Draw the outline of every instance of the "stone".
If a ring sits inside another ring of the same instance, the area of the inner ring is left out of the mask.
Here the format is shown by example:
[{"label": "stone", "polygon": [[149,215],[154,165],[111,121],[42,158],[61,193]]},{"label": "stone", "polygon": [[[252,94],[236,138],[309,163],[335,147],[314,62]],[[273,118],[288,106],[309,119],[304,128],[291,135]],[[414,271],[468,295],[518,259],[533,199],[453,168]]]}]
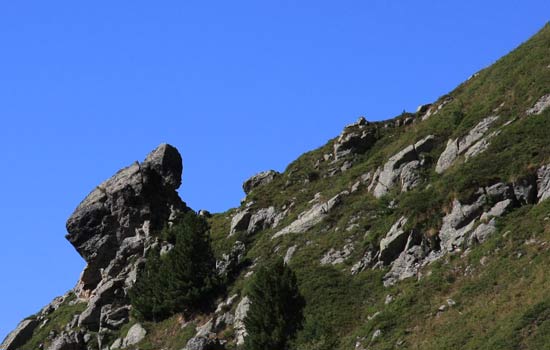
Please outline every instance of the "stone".
[{"label": "stone", "polygon": [[230,274],[237,270],[241,263],[244,258],[246,251],[246,247],[244,243],[240,241],[236,241],[233,246],[231,250],[228,254],[222,254],[222,258],[216,261],[216,270],[219,276],[222,276]]},{"label": "stone", "polygon": [[471,235],[470,240],[470,245],[472,245],[476,243],[482,243],[486,241],[488,237],[492,235],[497,230],[496,227],[496,223],[494,218],[487,223],[481,223],[479,224]]},{"label": "stone", "polygon": [[545,200],[550,197],[550,164],[541,167],[537,171],[537,191],[538,193],[537,197],[539,203]]},{"label": "stone", "polygon": [[218,332],[222,330],[227,326],[233,325],[234,321],[234,316],[230,312],[226,312],[218,317],[216,319],[214,327],[214,332]]},{"label": "stone", "polygon": [[289,264],[292,258],[292,257],[296,251],[297,247],[297,245],[294,245],[288,248],[284,258],[284,262],[285,264]]},{"label": "stone", "polygon": [[[384,196],[392,188],[397,184],[398,180],[405,185],[405,190],[409,190],[418,184],[420,179],[416,171],[420,166],[419,157],[421,153],[429,152],[433,147],[435,139],[434,135],[429,135],[416,143],[408,146],[390,158],[384,165],[378,175],[373,179],[376,183],[372,191],[373,195],[377,198]],[[405,173],[402,172],[405,168]]]},{"label": "stone", "polygon": [[378,338],[382,335],[382,331],[380,329],[376,329],[372,336],[372,339],[373,341]]},{"label": "stone", "polygon": [[78,324],[80,328],[84,326],[92,330],[96,331],[99,329],[102,307],[108,304],[112,304],[119,301],[124,305],[125,297],[123,290],[124,282],[121,278],[116,280],[110,280],[98,286],[98,287],[88,302],[88,306],[82,313],[79,318]]},{"label": "stone", "polygon": [[387,265],[391,262],[398,257],[405,247],[407,240],[408,234],[403,230],[403,226],[407,223],[407,218],[401,217],[391,228],[386,235],[380,242],[380,251],[379,260]]},{"label": "stone", "polygon": [[251,303],[249,298],[245,296],[239,303],[235,311],[234,322],[234,327],[236,342],[237,346],[244,344],[244,339],[247,334],[245,325],[244,320],[248,312]]},{"label": "stone", "polygon": [[5,350],[17,350],[29,340],[31,339],[34,331],[39,324],[39,321],[31,318],[32,319],[26,319],[20,322],[16,329],[9,333],[0,346],[0,349]]},{"label": "stone", "polygon": [[442,226],[439,233],[440,242],[441,246],[445,251],[449,252],[461,247],[466,237],[474,228],[475,222],[476,220],[482,212],[486,197],[485,195],[480,195],[474,203],[470,204],[461,204],[456,198],[453,202],[453,207],[451,212],[444,216]]},{"label": "stone", "polygon": [[199,337],[209,337],[212,332],[214,328],[214,324],[213,319],[211,319],[203,325],[196,328],[196,336]]},{"label": "stone", "polygon": [[203,337],[197,336],[190,339],[182,350],[220,350],[224,348],[218,339],[214,339]]},{"label": "stone", "polygon": [[267,184],[273,181],[280,173],[273,170],[261,172],[253,176],[245,181],[242,186],[244,191],[247,195],[254,189]]},{"label": "stone", "polygon": [[528,109],[526,112],[527,115],[539,115],[550,106],[550,94],[549,94],[542,96],[535,104],[532,108]]},{"label": "stone", "polygon": [[248,226],[247,231],[249,235],[253,234],[261,230],[264,230],[273,226],[276,221],[278,214],[273,206],[269,207],[260,209],[251,215]]},{"label": "stone", "polygon": [[533,204],[537,202],[537,178],[536,174],[532,174],[527,176],[520,178],[513,182],[513,187],[514,195],[516,199],[520,205]]},{"label": "stone", "polygon": [[[113,278],[126,266],[129,252],[118,253],[125,238],[137,236],[140,241],[146,242],[151,231],[159,231],[168,223],[172,222],[178,214],[189,210],[176,191],[181,182],[182,163],[180,153],[173,147],[163,143],[147,156],[143,163],[135,163],[121,170],[98,186],[81,202],[67,221],[67,238],[87,263],[76,290],[79,297],[87,299],[103,278]],[[133,253],[143,255],[143,251]]]},{"label": "stone", "polygon": [[251,217],[251,212],[247,209],[246,209],[236,213],[231,220],[230,231],[229,235],[230,237],[239,231],[244,231],[248,229]]},{"label": "stone", "polygon": [[352,275],[356,275],[357,273],[361,272],[372,265],[375,259],[373,252],[369,249],[358,262],[353,265],[351,269],[351,273]]},{"label": "stone", "polygon": [[465,154],[465,159],[466,161],[473,157],[477,156],[483,152],[489,147],[491,139],[501,133],[499,132],[501,131],[496,131],[491,133],[474,144],[469,148],[468,149]]},{"label": "stone", "polygon": [[113,343],[110,348],[112,350],[120,349],[122,346],[122,339],[118,338],[113,342]]},{"label": "stone", "polygon": [[124,348],[135,345],[142,341],[145,337],[147,333],[147,332],[140,323],[136,323],[129,329],[127,334],[122,342],[122,347]]},{"label": "stone", "polygon": [[129,320],[130,312],[130,305],[116,306],[112,304],[106,304],[101,309],[100,324],[100,328],[105,328],[113,330],[119,329],[122,325],[126,324]]},{"label": "stone", "polygon": [[300,214],[297,219],[284,228],[273,235],[272,239],[291,233],[303,233],[322,221],[335,206],[339,205],[344,197],[350,193],[347,190],[334,196],[326,202],[316,203],[308,210]]},{"label": "stone", "polygon": [[80,332],[71,332],[69,333],[63,332],[56,338],[55,338],[51,344],[46,350],[86,350],[86,346],[84,341],[83,336]]},{"label": "stone", "polygon": [[416,111],[417,114],[424,114],[429,110],[432,105],[433,104],[426,104],[422,105],[419,105]]},{"label": "stone", "polygon": [[424,259],[426,256],[426,252],[422,245],[422,237],[420,233],[414,230],[408,236],[407,241],[403,250],[396,259],[392,262],[390,271],[384,276],[383,281],[384,286],[387,287],[393,285],[397,282],[412,277],[417,276],[421,267],[426,263]]},{"label": "stone", "polygon": [[[456,139],[449,139],[446,147],[438,159],[435,170],[440,174],[449,168],[459,156],[465,153],[475,144],[480,140],[481,140],[490,127],[500,117],[496,116],[489,116],[481,121],[463,137]],[[470,152],[470,157],[482,151],[485,146],[484,144],[477,145],[475,151]]]},{"label": "stone", "polygon": [[346,126],[333,145],[333,149],[334,159],[337,160],[350,154],[360,154],[365,152],[374,145],[377,139],[376,129],[371,127],[369,123],[362,116],[356,123]]},{"label": "stone", "polygon": [[352,243],[348,243],[340,250],[336,250],[332,248],[321,258],[320,263],[322,265],[334,265],[343,263],[352,253],[354,249],[354,245]]}]

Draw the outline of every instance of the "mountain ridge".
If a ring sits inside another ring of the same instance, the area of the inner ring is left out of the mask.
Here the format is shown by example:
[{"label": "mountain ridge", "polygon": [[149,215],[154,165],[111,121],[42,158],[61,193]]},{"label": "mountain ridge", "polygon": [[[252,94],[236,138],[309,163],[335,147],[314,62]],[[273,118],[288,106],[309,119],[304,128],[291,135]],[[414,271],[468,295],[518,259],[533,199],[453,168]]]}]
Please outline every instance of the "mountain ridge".
[{"label": "mountain ridge", "polygon": [[[198,213],[208,219],[214,248],[221,273],[235,268],[237,275],[217,301],[220,310],[186,320],[177,315],[161,323],[142,324],[133,319],[125,293],[135,279],[138,262],[150,245],[159,244],[169,250],[167,242],[157,241],[152,233],[188,208],[174,196],[181,174],[179,153],[169,145],[160,145],[145,161],[126,168],[91,193],[91,199],[77,224],[68,224],[69,232],[84,229],[86,239],[69,238],[89,262],[78,288],[44,308],[39,315],[24,321],[1,345],[6,349],[27,349],[28,344],[49,349],[160,348],[180,349],[235,348],[242,344],[247,331],[242,327],[247,308],[246,287],[257,263],[272,256],[284,256],[286,263],[295,269],[307,303],[304,330],[298,335],[296,349],[348,348],[363,349],[410,348],[478,348],[485,346],[503,348],[536,348],[545,342],[547,299],[540,287],[546,283],[541,264],[521,264],[522,258],[545,262],[547,251],[546,199],[550,194],[550,141],[548,137],[550,94],[550,25],[546,25],[536,36],[433,103],[383,122],[369,122],[363,118],[345,127],[341,134],[318,149],[306,153],[290,164],[282,173],[268,172],[245,182],[246,197],[240,206],[219,214]],[[524,270],[527,277],[517,283],[532,288],[533,294],[514,304],[494,294],[500,284],[505,297],[513,295],[514,277]],[[504,311],[487,306],[469,307],[492,296],[502,305],[516,305]],[[457,324],[468,316],[484,321],[494,334],[476,329],[477,324]],[[517,305],[531,309],[523,313]]]}]

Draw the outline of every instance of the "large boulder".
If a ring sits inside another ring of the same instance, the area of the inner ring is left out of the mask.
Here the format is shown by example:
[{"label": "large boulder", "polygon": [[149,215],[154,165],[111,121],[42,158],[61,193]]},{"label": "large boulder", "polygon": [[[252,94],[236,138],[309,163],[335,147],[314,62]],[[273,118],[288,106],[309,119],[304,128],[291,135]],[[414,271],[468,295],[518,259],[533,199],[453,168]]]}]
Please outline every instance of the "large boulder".
[{"label": "large boulder", "polygon": [[0,346],[0,349],[5,350],[17,350],[29,340],[32,336],[34,331],[39,324],[38,320],[34,319],[26,319],[19,323],[15,330],[8,334]]},{"label": "large boulder", "polygon": [[468,234],[471,233],[474,228],[476,220],[481,214],[483,211],[483,207],[486,201],[486,195],[480,195],[472,204],[464,204],[455,199],[453,202],[453,206],[451,212],[444,216],[442,226],[439,233],[439,238],[441,242],[441,248],[448,252],[449,252],[462,247]]},{"label": "large boulder", "polygon": [[[78,290],[81,297],[89,296],[103,278],[116,276],[124,267],[129,254],[143,254],[144,244],[150,237],[150,233],[161,229],[179,213],[188,210],[175,191],[181,183],[182,161],[179,152],[170,145],[162,144],[147,156],[143,163],[135,163],[121,170],[93,190],[78,206],[67,222],[68,233],[66,237],[88,264],[82,275]],[[124,240],[130,237],[136,237],[136,241],[131,247],[123,245]],[[120,252],[121,247],[129,251]],[[118,254],[118,262],[114,264]],[[113,268],[115,264],[119,268]],[[106,271],[109,276],[105,276]]]},{"label": "large boulder", "polygon": [[377,138],[376,130],[365,118],[361,117],[357,122],[346,126],[333,145],[335,161],[349,154],[359,153],[363,153],[371,147],[376,142]]},{"label": "large boulder", "polygon": [[273,170],[261,172],[253,176],[245,181],[242,186],[245,193],[248,194],[254,189],[258,187],[262,186],[271,182],[280,174]]},{"label": "large boulder", "polygon": [[489,116],[481,121],[464,136],[456,139],[449,139],[445,149],[439,158],[435,169],[437,173],[441,174],[450,167],[459,156],[467,152],[471,147],[475,145],[474,150],[468,153],[468,157],[471,157],[480,153],[488,147],[487,140],[477,144],[477,142],[481,140],[494,122],[500,118],[497,116]]},{"label": "large boulder", "polygon": [[380,198],[389,192],[395,185],[400,184],[401,191],[407,191],[419,185],[421,179],[418,171],[423,164],[420,160],[420,155],[430,151],[434,144],[435,138],[432,134],[408,146],[396,154],[389,158],[382,168],[376,172],[374,177],[372,191],[375,197]]},{"label": "large boulder", "polygon": [[379,260],[387,265],[397,258],[404,249],[406,245],[407,241],[408,234],[404,231],[404,226],[407,222],[407,218],[401,217],[390,229],[384,238],[380,242],[380,251]]},{"label": "large boulder", "polygon": [[234,317],[234,327],[236,342],[237,345],[241,345],[244,344],[244,338],[246,337],[247,333],[244,321],[246,317],[250,307],[251,302],[249,298],[245,296],[241,300],[237,306]]},{"label": "large boulder", "polygon": [[127,334],[123,341],[122,342],[122,347],[124,348],[138,344],[138,343],[144,339],[147,333],[147,332],[140,323],[136,323],[129,329]]}]

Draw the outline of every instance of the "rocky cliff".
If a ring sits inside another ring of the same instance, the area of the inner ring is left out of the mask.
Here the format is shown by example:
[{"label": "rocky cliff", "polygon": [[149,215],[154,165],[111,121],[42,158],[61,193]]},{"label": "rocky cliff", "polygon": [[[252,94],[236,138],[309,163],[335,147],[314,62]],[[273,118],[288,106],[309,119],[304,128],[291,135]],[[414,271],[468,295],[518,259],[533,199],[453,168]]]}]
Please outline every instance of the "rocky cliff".
[{"label": "rocky cliff", "polygon": [[90,192],[67,221],[67,238],[88,264],[75,288],[24,321],[4,341],[0,349],[24,349],[233,349],[241,347],[247,334],[244,321],[250,304],[246,290],[258,264],[279,256],[296,271],[306,303],[304,324],[292,347],[298,349],[375,349],[408,348],[439,349],[477,348],[492,349],[545,348],[550,340],[550,310],[549,277],[546,267],[550,260],[550,126],[550,29],[548,25],[532,39],[435,102],[383,122],[370,122],[363,118],[345,127],[341,133],[327,144],[296,159],[284,172],[266,171],[252,177],[242,184],[246,196],[239,207],[215,215],[203,210],[197,214],[208,219],[218,275],[224,276],[224,288],[216,294],[213,307],[194,314],[179,314],[160,322],[136,322],[127,294],[152,247],[168,252],[172,246],[157,233],[189,210],[175,191],[181,184],[182,161],[177,149],[165,144],[152,151],[143,162],[128,166]]}]

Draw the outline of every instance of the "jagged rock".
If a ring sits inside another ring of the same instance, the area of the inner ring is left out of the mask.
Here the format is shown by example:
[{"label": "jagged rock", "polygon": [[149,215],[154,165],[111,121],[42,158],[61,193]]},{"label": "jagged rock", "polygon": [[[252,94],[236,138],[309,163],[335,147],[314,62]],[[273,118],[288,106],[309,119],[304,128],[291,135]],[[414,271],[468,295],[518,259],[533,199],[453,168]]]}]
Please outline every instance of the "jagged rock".
[{"label": "jagged rock", "polygon": [[527,115],[538,115],[540,114],[549,107],[550,107],[550,94],[549,94],[542,96],[535,104],[532,108],[528,109],[526,112]]},{"label": "jagged rock", "polygon": [[406,246],[408,234],[403,230],[403,226],[407,223],[407,218],[401,217],[391,228],[386,235],[380,242],[380,250],[379,260],[387,265],[397,258]]},{"label": "jagged rock", "polygon": [[325,216],[336,206],[341,203],[343,197],[349,194],[347,190],[336,195],[326,202],[318,203],[314,205],[307,211],[299,215],[298,219],[297,219],[287,226],[273,235],[272,239],[291,233],[303,233],[322,221]]},{"label": "jagged rock", "polygon": [[229,274],[235,271],[239,266],[243,259],[246,252],[246,247],[244,243],[240,241],[236,241],[233,246],[231,250],[228,254],[223,254],[221,259],[216,261],[216,269],[217,273],[221,276]]},{"label": "jagged rock", "polygon": [[419,105],[416,111],[417,114],[424,114],[429,110],[432,105],[433,104],[426,104],[422,105]]},{"label": "jagged rock", "polygon": [[483,152],[489,147],[491,139],[501,133],[499,132],[501,131],[496,131],[491,133],[474,144],[466,151],[465,155],[465,159],[466,161],[471,158],[476,156]]},{"label": "jagged rock", "polygon": [[421,153],[429,152],[433,146],[435,138],[432,134],[414,144],[408,146],[393,156],[386,162],[381,170],[376,172],[379,174],[373,179],[376,183],[372,191],[374,196],[379,198],[388,193],[390,189],[396,185],[400,179],[405,191],[419,184],[420,179],[416,172],[420,165],[418,161]]},{"label": "jagged rock", "polygon": [[117,338],[110,347],[110,350],[114,350],[119,349],[122,347],[122,339],[118,338]]},{"label": "jagged rock", "polygon": [[364,270],[372,265],[375,259],[375,257],[372,251],[368,250],[359,261],[352,266],[351,270],[351,274],[354,275]]},{"label": "jagged rock", "polygon": [[476,220],[482,212],[486,197],[485,195],[480,195],[476,201],[469,205],[465,204],[461,204],[458,200],[454,200],[452,211],[443,218],[443,223],[439,235],[442,249],[450,252],[457,248],[461,247],[467,234],[473,230]]},{"label": "jagged rock", "polygon": [[520,205],[536,203],[537,199],[537,176],[532,174],[518,179],[513,183],[514,196]]},{"label": "jagged rock", "polygon": [[19,323],[15,330],[8,334],[0,346],[0,349],[5,350],[18,350],[20,346],[24,345],[32,336],[34,331],[39,324],[39,321],[35,319],[26,319]]},{"label": "jagged rock", "polygon": [[220,350],[225,348],[221,344],[218,339],[214,339],[203,337],[198,336],[190,339],[182,350]]},{"label": "jagged rock", "polygon": [[[481,139],[490,127],[499,117],[497,116],[489,116],[481,121],[462,138],[448,140],[446,148],[440,156],[435,169],[437,173],[441,174],[450,167],[459,156],[465,153],[477,142]],[[477,145],[477,151],[483,148],[483,145]]]},{"label": "jagged rock", "polygon": [[500,217],[506,213],[513,205],[513,203],[512,199],[505,199],[505,200],[498,202],[486,213],[485,213],[481,216],[481,220],[485,222],[488,218],[495,217]]},{"label": "jagged rock", "polygon": [[360,177],[352,186],[350,190],[351,193],[354,193],[359,190],[360,186],[364,185],[369,183],[371,179],[371,173],[369,172],[360,176]]},{"label": "jagged rock", "polygon": [[297,245],[294,245],[288,248],[284,258],[284,262],[285,264],[289,264],[291,259],[295,252],[297,248]]},{"label": "jagged rock", "polygon": [[494,218],[487,223],[483,223],[479,224],[470,237],[469,244],[471,245],[475,243],[482,243],[491,235],[496,231],[496,223]]},{"label": "jagged rock", "polygon": [[217,307],[215,313],[218,314],[227,310],[231,307],[238,296],[238,294],[233,294],[235,295],[230,296],[227,300],[220,302]]},{"label": "jagged rock", "polygon": [[274,225],[275,222],[278,216],[278,214],[273,206],[269,207],[260,209],[250,216],[247,232],[249,234],[253,234],[261,230],[264,230]]},{"label": "jagged rock", "polygon": [[356,123],[346,126],[341,134],[340,134],[333,147],[335,161],[351,153],[363,153],[371,147],[376,142],[377,138],[375,129],[367,127],[370,125],[362,116]]},{"label": "jagged rock", "polygon": [[545,165],[538,169],[537,173],[538,201],[540,202],[550,197],[550,165]]},{"label": "jagged rock", "polygon": [[422,267],[423,259],[426,255],[424,248],[419,245],[421,238],[419,233],[412,231],[408,238],[404,249],[393,262],[390,271],[383,277],[383,283],[385,287],[391,286],[397,282],[417,275],[420,268]]},{"label": "jagged rock", "polygon": [[56,338],[55,338],[51,345],[46,350],[86,350],[86,347],[82,333],[78,332],[74,332],[66,333],[65,332]]},{"label": "jagged rock", "polygon": [[247,230],[250,222],[251,217],[251,213],[249,209],[244,209],[244,210],[237,212],[233,217],[231,221],[230,231],[229,236],[233,236],[236,232],[241,231]]},{"label": "jagged rock", "polygon": [[129,329],[127,334],[123,341],[122,342],[122,347],[124,348],[137,344],[144,339],[147,333],[147,332],[140,323],[136,323]]},{"label": "jagged rock", "polygon": [[332,248],[321,258],[320,263],[322,265],[327,265],[329,264],[334,265],[342,263],[351,255],[354,249],[354,245],[351,243],[349,243],[344,246],[342,250],[336,250]]},{"label": "jagged rock", "polygon": [[227,326],[232,325],[234,322],[234,316],[230,312],[226,312],[218,317],[216,319],[214,327],[214,332],[218,332],[222,330]]},{"label": "jagged rock", "polygon": [[485,188],[484,190],[487,196],[494,201],[502,201],[508,199],[514,198],[514,191],[513,186],[503,183],[498,183],[491,186]]},{"label": "jagged rock", "polygon": [[212,215],[208,210],[202,209],[198,211],[198,215],[202,217],[210,218]]},{"label": "jagged rock", "polygon": [[102,328],[107,328],[113,330],[119,329],[123,325],[128,322],[130,313],[130,308],[128,305],[120,306],[118,307],[112,304],[108,304],[101,307],[100,326]]},{"label": "jagged rock", "polygon": [[[174,219],[177,213],[188,210],[175,191],[181,182],[182,163],[180,153],[172,146],[163,144],[148,155],[143,163],[135,163],[121,170],[97,187],[81,202],[67,222],[68,233],[66,237],[88,264],[83,273],[77,289],[80,297],[87,297],[103,278],[114,277],[121,269],[112,268],[108,269],[110,276],[102,275],[109,265],[126,266],[126,256],[118,252],[125,238],[136,236],[145,241],[151,231],[162,229],[166,223]],[[122,260],[114,263],[117,253]]]},{"label": "jagged rock", "polygon": [[235,311],[234,322],[234,327],[236,342],[237,345],[241,345],[244,344],[244,339],[247,334],[245,325],[244,320],[248,312],[251,303],[249,298],[245,296],[239,303]]},{"label": "jagged rock", "polygon": [[[111,279],[104,283],[103,283],[95,290],[93,295],[88,302],[88,306],[82,313],[79,318],[79,322],[78,323],[79,327],[85,326],[92,330],[98,330],[100,322],[102,308],[104,305],[111,304],[118,301],[124,304],[125,299],[125,295],[123,291],[124,281],[120,279],[114,280]],[[105,318],[109,317],[106,313]]]},{"label": "jagged rock", "polygon": [[242,187],[245,193],[248,194],[255,188],[262,186],[271,182],[276,178],[276,176],[280,175],[279,173],[273,170],[261,172],[253,176],[244,182]]},{"label": "jagged rock", "polygon": [[196,336],[199,337],[208,337],[212,332],[214,328],[214,324],[213,319],[210,319],[210,320],[201,326],[196,327],[196,332],[197,330]]}]

